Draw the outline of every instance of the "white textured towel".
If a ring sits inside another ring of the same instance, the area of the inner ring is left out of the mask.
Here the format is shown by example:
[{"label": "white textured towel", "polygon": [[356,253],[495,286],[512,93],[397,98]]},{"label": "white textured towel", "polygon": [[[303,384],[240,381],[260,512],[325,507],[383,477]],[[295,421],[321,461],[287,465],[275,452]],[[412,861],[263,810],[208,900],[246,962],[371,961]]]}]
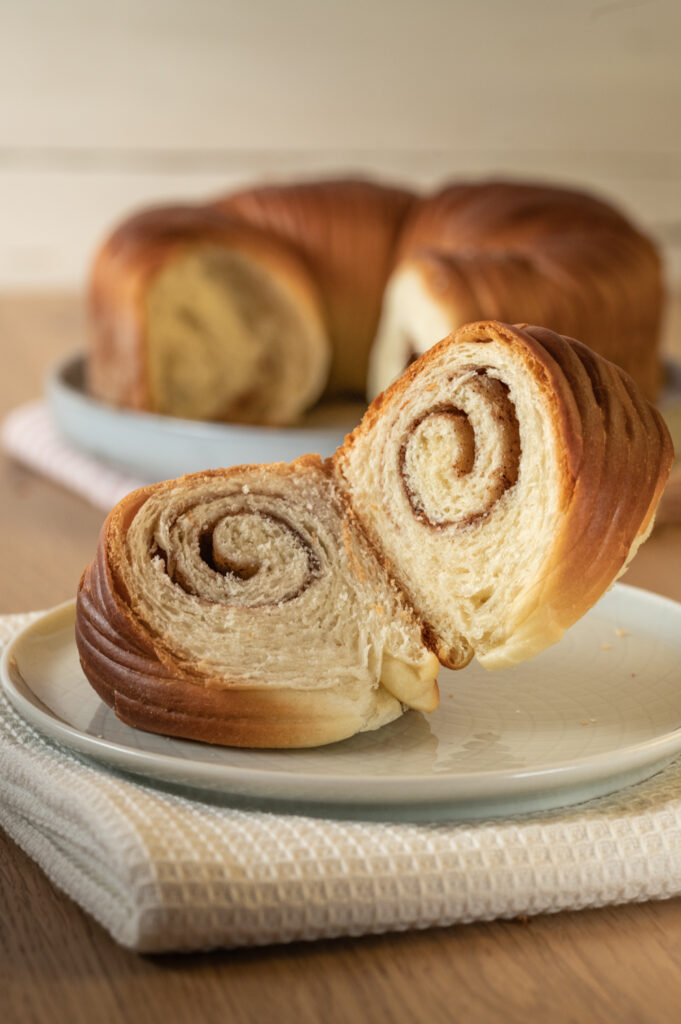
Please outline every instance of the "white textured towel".
[{"label": "white textured towel", "polygon": [[[582,806],[550,813],[473,823],[418,825],[333,821],[240,810],[197,802],[137,783],[81,761],[25,724],[0,696],[0,823],[56,884],[88,911],[122,944],[144,952],[183,951],[382,932],[670,897],[681,893],[681,761],[643,784]],[[4,646],[13,633],[34,616],[19,615],[0,618],[0,645]]]}]

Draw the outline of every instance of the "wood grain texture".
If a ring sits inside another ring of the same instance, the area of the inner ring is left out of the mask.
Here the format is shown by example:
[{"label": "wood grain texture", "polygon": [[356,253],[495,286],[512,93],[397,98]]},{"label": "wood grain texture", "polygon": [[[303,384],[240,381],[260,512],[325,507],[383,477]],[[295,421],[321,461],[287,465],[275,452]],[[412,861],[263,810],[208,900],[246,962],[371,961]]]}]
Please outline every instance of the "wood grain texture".
[{"label": "wood grain texture", "polygon": [[[100,1021],[119,1024],[143,1019],[147,1024],[200,1024],[223,1020],[235,1024],[258,1024],[267,1020],[312,1024],[444,1022],[536,1024],[633,1024],[677,1022],[681,997],[681,900],[546,916],[523,922],[497,922],[402,934],[193,956],[141,957],[118,948],[98,925],[51,885],[31,861],[5,836],[0,835],[0,1019],[5,1024],[89,1024]],[[72,597],[81,570],[93,552],[103,514],[62,490],[3,460],[0,466],[1,612],[20,611],[47,606]],[[0,379],[0,414],[21,400],[39,395],[43,371],[61,355],[81,345],[81,316],[73,297],[0,296],[0,325],[5,371]],[[681,600],[681,526],[660,528],[641,550],[625,580]]]}]

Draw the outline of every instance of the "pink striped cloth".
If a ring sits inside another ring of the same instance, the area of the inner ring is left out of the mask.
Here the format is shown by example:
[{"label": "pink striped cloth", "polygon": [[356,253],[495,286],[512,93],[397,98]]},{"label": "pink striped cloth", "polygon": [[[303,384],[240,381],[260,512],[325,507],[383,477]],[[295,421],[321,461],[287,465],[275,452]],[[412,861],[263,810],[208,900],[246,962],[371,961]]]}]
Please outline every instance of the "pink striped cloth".
[{"label": "pink striped cloth", "polygon": [[[0,442],[9,455],[30,468],[75,492],[97,507],[108,510],[130,491],[150,482],[121,472],[87,454],[80,452],[60,437],[45,402],[37,400],[18,407],[7,416],[0,431]],[[681,522],[681,458],[675,464],[657,514],[656,524]]]},{"label": "pink striped cloth", "polygon": [[46,403],[36,400],[18,407],[7,415],[0,432],[0,441],[5,451],[13,458],[35,471],[73,491],[95,506],[108,511],[127,493],[149,482],[125,474],[78,450],[61,438],[54,424]]}]

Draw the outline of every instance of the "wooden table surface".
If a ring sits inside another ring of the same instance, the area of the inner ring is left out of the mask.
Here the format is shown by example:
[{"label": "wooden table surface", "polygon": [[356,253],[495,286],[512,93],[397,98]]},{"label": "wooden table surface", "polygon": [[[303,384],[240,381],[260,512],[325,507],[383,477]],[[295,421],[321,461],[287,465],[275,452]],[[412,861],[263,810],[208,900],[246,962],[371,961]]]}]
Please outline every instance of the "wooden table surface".
[{"label": "wooden table surface", "polygon": [[[7,1024],[37,1022],[91,1024],[202,1022],[326,1022],[489,1022],[676,1022],[681,1019],[681,900],[538,917],[525,922],[494,922],[411,933],[191,956],[142,957],[120,949],[99,926],[56,889],[7,837],[0,834],[0,1020]],[[103,513],[2,457],[0,519],[0,613],[45,608],[72,597],[82,568],[92,555]],[[77,299],[67,295],[0,296],[0,340],[3,368],[0,378],[0,415],[24,399],[39,396],[44,370],[64,354],[82,347],[82,315]],[[626,581],[681,600],[681,525],[659,528],[639,553]]]}]

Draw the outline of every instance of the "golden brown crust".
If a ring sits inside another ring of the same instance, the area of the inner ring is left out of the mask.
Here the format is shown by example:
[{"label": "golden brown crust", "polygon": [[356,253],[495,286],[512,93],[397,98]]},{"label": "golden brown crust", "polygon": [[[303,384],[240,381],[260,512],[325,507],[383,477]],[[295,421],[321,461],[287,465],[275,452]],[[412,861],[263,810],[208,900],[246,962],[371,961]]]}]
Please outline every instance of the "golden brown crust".
[{"label": "golden brown crust", "polygon": [[671,469],[674,453],[668,430],[659,412],[645,400],[631,378],[616,365],[602,358],[581,343],[539,327],[526,327],[523,333],[536,340],[558,365],[577,406],[581,430],[579,434],[568,428],[562,430],[566,455],[565,483],[568,503],[562,531],[552,554],[553,566],[548,566],[541,599],[552,604],[570,624],[586,612],[622,572],[640,540],[646,536]]},{"label": "golden brown crust", "polygon": [[254,188],[220,198],[213,204],[218,208],[264,230],[293,247],[303,258],[319,287],[334,353],[327,392],[330,396],[365,392],[369,350],[376,332],[384,288],[391,269],[400,229],[414,201],[413,194],[404,189],[377,184],[369,181],[349,179]]},{"label": "golden brown crust", "polygon": [[660,259],[654,244],[613,207],[584,192],[541,185],[494,181],[482,184],[457,184],[413,205],[400,236],[396,262],[414,262],[429,289],[445,307],[454,307],[461,322],[489,319],[511,322],[549,323],[559,333],[575,337],[628,372],[651,400],[657,395],[659,380],[657,349],[663,298],[663,286]]}]

